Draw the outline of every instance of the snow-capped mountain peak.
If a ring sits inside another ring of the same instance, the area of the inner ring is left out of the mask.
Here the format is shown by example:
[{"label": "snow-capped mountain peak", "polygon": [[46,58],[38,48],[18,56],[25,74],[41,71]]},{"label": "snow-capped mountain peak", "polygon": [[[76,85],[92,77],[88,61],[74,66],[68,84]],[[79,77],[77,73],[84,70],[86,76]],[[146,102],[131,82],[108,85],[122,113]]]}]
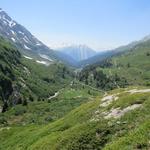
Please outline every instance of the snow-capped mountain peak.
[{"label": "snow-capped mountain peak", "polygon": [[90,57],[94,56],[96,53],[94,50],[85,45],[81,45],[81,44],[79,45],[71,45],[67,47],[65,47],[58,49],[58,50],[67,55],[70,56],[70,60],[72,58],[77,61],[81,61],[89,58]]},{"label": "snow-capped mountain peak", "polygon": [[46,55],[49,60],[52,60],[56,58],[54,55],[54,52],[44,44],[31,34],[26,28],[19,24],[15,21],[4,11],[0,8],[0,36],[1,36],[9,40],[15,44],[21,51],[21,52],[29,54],[36,55],[37,55],[39,58],[41,54]]}]

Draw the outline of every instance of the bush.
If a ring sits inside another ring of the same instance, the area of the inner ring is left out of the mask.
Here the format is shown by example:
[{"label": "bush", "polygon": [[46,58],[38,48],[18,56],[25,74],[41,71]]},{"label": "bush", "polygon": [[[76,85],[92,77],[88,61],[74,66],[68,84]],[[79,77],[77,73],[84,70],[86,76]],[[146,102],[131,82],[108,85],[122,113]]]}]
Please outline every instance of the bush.
[{"label": "bush", "polygon": [[22,106],[17,106],[13,109],[15,109],[15,111],[14,115],[19,116],[20,115],[24,115],[22,114],[26,113],[26,109]]},{"label": "bush", "polygon": [[49,122],[53,121],[53,118],[50,116],[49,116],[45,118],[45,121]]},{"label": "bush", "polygon": [[29,98],[29,99],[32,103],[34,100],[33,96],[30,95]]},{"label": "bush", "polygon": [[7,124],[7,120],[4,118],[6,117],[0,116],[0,124]]},{"label": "bush", "polygon": [[28,103],[26,99],[24,99],[22,104],[23,106],[27,106]]}]

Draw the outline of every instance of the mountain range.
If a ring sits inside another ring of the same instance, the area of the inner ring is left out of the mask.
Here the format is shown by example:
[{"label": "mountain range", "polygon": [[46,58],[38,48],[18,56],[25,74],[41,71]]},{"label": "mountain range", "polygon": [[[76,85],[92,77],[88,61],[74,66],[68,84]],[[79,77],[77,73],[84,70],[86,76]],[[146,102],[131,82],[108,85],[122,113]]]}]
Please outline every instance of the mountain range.
[{"label": "mountain range", "polygon": [[60,48],[56,50],[53,50],[47,46],[30,33],[26,28],[15,21],[4,11],[0,8],[0,35],[13,43],[19,49],[22,54],[28,57],[34,58],[38,60],[38,62],[40,62],[44,64],[50,64],[54,61],[55,62],[62,62],[67,65],[74,67],[79,67],[77,68],[83,67],[87,65],[95,63],[103,60],[109,56],[110,57],[117,54],[129,49],[136,45],[145,41],[149,40],[149,36],[144,37],[144,38],[139,41],[136,41],[129,44],[125,46],[122,46],[116,49],[108,51],[97,53],[92,49],[85,45],[73,45],[65,47]]}]

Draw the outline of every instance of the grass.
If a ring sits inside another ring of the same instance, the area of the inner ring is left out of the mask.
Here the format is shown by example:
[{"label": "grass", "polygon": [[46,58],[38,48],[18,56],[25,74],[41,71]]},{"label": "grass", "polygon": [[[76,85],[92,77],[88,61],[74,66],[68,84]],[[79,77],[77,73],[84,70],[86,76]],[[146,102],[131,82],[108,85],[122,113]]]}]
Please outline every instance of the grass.
[{"label": "grass", "polygon": [[115,149],[120,150],[137,149],[142,149],[144,150],[149,149],[150,145],[149,143],[150,137],[150,135],[148,134],[150,130],[150,121],[146,121],[143,123],[141,123],[141,125],[135,129],[130,131],[131,132],[129,132],[124,136],[115,141],[114,140],[111,144],[105,145],[107,146],[103,149],[106,150],[117,150]]},{"label": "grass", "polygon": [[[59,92],[58,96],[50,100],[46,99],[39,101],[34,101],[27,104],[29,105],[25,106],[21,105],[17,105],[13,107],[8,111],[3,114],[0,114],[0,118],[2,118],[6,120],[8,124],[8,125],[12,125],[16,124],[20,125],[31,124],[47,124],[51,122],[55,121],[60,118],[66,115],[67,113],[81,105],[95,98],[96,96],[101,95],[101,93],[93,90],[88,87],[82,87],[77,83],[71,86],[69,85],[68,87],[64,88]],[[2,124],[0,125],[3,125],[3,121]],[[90,94],[89,92],[90,90]]]},{"label": "grass", "polygon": [[[124,149],[122,150],[131,149],[137,149],[141,147],[143,149],[149,149],[149,142],[150,138],[148,133],[150,130],[150,121],[149,123],[150,116],[149,112],[150,102],[150,93],[136,93],[132,95],[128,94],[120,94],[120,98],[115,102],[103,109],[99,108],[101,96],[97,96],[97,98],[93,98],[96,100],[91,100],[82,104],[69,112],[59,119],[46,125],[39,125],[35,124],[22,126],[13,126],[8,130],[2,130],[0,138],[1,144],[0,149],[17,149],[22,150],[26,149],[30,150],[34,150],[40,149],[45,150],[50,149],[55,150],[60,149],[64,150],[77,149],[84,149],[88,150],[93,149],[119,149],[117,150]],[[95,116],[95,111],[99,109],[102,111],[109,110],[113,107],[118,107],[118,106],[123,108],[132,105],[133,103],[137,103],[137,98],[141,99],[142,107],[139,109],[134,110],[127,113],[120,118],[116,120],[112,119],[106,120],[101,116],[99,121],[89,121]],[[113,93],[124,92],[124,89],[118,89],[109,93],[111,94]],[[68,93],[66,91],[66,96]]]}]

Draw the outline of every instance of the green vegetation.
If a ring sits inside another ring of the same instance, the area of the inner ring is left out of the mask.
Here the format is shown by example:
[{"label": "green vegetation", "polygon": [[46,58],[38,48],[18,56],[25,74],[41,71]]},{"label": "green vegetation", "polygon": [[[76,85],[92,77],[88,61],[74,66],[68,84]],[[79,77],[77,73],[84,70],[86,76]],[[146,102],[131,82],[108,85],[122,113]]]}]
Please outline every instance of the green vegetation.
[{"label": "green vegetation", "polygon": [[78,77],[79,81],[74,78],[73,70],[60,63],[53,63],[48,66],[36,63],[36,61],[23,58],[13,45],[1,38],[0,43],[0,110],[2,109],[3,113],[0,113],[0,150],[74,150],[102,150],[100,149],[109,150],[150,149],[150,137],[149,133],[150,129],[150,115],[149,111],[150,105],[150,71],[149,50],[150,42],[146,42],[138,45],[126,52],[105,60],[99,64],[89,66],[81,71]]},{"label": "green vegetation", "polygon": [[5,120],[5,122],[3,121],[0,122],[1,127],[2,126],[9,125],[13,125],[42,124],[46,124],[54,121],[62,117],[72,110],[84,103],[85,103],[92,100],[93,99],[97,96],[101,94],[100,92],[94,90],[89,88],[90,87],[79,86],[79,84],[78,83],[74,83],[74,84],[60,90],[58,96],[51,99],[46,99],[38,101],[34,101],[27,104],[29,105],[25,105],[25,106],[21,104],[13,107],[6,112],[2,114],[0,114],[0,120],[6,119]]},{"label": "green vegetation", "polygon": [[[150,99],[150,93],[141,93],[129,94],[127,99],[126,94],[123,89],[119,91],[117,90],[107,94],[115,94],[120,92],[118,101],[114,102],[109,106],[102,108],[98,106],[102,103],[100,100],[102,96],[98,96],[95,100],[92,100],[87,103],[83,104],[77,108],[68,113],[64,117],[45,126],[39,125],[32,125],[13,127],[10,126],[10,128],[6,127],[1,128],[1,135],[0,139],[1,143],[1,149],[38,149],[44,149],[42,150],[51,149],[53,150],[58,149],[63,149],[67,150],[74,149],[119,149],[139,149],[137,148],[146,149],[150,148],[149,142],[150,138],[148,132],[150,129],[149,115]],[[104,119],[103,112],[111,110],[112,107],[118,107],[125,108],[134,104],[137,104],[140,98],[141,107],[126,113],[120,118],[116,119],[111,118],[109,119]],[[93,118],[97,117],[97,112],[99,109],[99,120],[95,121]],[[123,99],[126,104],[124,105]]]},{"label": "green vegetation", "polygon": [[21,54],[16,50],[15,49],[10,43],[6,41],[2,38],[0,38],[0,102],[1,100],[0,104],[3,104],[3,108],[2,111],[6,111],[8,107],[8,101],[10,100],[10,96],[13,92],[13,80],[14,82],[16,77],[14,71],[15,73],[16,66],[17,68],[20,64],[20,60],[19,59],[21,56]]},{"label": "green vegetation", "polygon": [[[25,59],[22,60],[23,65],[29,70],[25,70],[27,71],[27,75],[23,78],[26,84],[30,89],[33,92],[41,99],[43,98],[47,98],[52,95],[60,89],[64,87],[70,83],[73,76],[72,72],[65,66],[62,64],[57,63],[49,65],[48,67],[41,64],[41,65],[31,60]],[[22,72],[19,76],[23,76]]]},{"label": "green vegetation", "polygon": [[49,96],[54,95],[55,92],[69,84],[70,84],[72,77],[73,79],[73,74],[71,70],[69,69],[64,65],[60,63],[54,63],[49,66],[45,66],[40,64],[38,64],[33,60],[29,60],[21,57],[21,55],[12,44],[2,38],[0,38],[0,90],[0,106],[4,109],[1,111],[6,111],[8,108],[18,104],[27,105],[29,101],[30,102],[38,100],[43,100],[48,98]]},{"label": "green vegetation", "polygon": [[86,67],[79,75],[79,80],[86,83],[86,84],[94,86],[98,88],[109,90],[119,87],[126,87],[130,85],[140,85],[149,86],[150,76],[150,71],[149,73],[150,67],[150,59],[149,55],[150,51],[150,41],[146,41],[148,42],[141,43],[135,46],[131,49],[116,56],[114,56],[99,63],[92,65]]}]

